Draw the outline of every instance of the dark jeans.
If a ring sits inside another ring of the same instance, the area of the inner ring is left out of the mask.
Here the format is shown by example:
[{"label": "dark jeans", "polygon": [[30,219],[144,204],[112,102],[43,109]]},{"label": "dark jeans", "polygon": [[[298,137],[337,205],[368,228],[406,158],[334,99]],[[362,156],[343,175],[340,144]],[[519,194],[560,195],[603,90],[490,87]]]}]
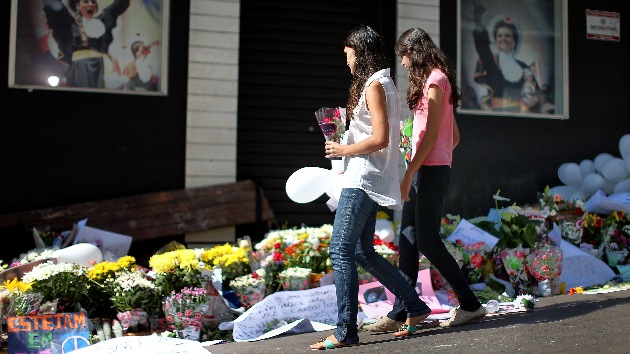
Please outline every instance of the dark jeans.
[{"label": "dark jeans", "polygon": [[403,310],[404,318],[415,317],[430,313],[429,307],[419,299],[413,287],[408,285],[398,269],[376,252],[373,247],[374,233],[377,209],[378,205],[363,190],[356,188],[343,188],[341,194],[333,225],[333,231],[329,248],[330,256],[333,266],[337,300],[338,313],[337,328],[334,334],[337,341],[348,344],[359,342],[357,324],[358,302],[358,278],[356,264],[360,265],[396,296],[400,301],[399,305]]},{"label": "dark jeans", "polygon": [[[402,213],[399,243],[399,269],[406,281],[412,286],[416,285],[419,268],[420,253],[424,255],[437,269],[452,288],[459,299],[461,309],[468,311],[476,311],[481,305],[471,289],[456,261],[446,248],[440,235],[441,219],[443,215],[443,209],[450,182],[451,170],[450,166],[422,166],[416,175],[410,194],[411,200],[404,203]],[[407,316],[401,303],[397,297],[392,311],[387,316],[391,319],[403,322]]]}]

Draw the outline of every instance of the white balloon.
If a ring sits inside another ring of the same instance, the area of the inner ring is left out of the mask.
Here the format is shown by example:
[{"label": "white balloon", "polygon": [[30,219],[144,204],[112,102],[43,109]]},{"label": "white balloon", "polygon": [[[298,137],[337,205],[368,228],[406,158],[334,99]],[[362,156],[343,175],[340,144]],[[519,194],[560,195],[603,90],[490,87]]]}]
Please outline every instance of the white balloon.
[{"label": "white balloon", "polygon": [[560,180],[560,181],[566,185],[567,184],[566,181],[567,180],[566,175],[566,167],[570,164],[568,163],[564,163],[560,165],[558,169],[558,173],[557,173]]},{"label": "white balloon", "polygon": [[617,183],[614,188],[612,193],[610,194],[621,193],[629,193],[630,191],[630,178],[627,178]]},{"label": "white balloon", "polygon": [[585,196],[589,196],[598,190],[602,189],[605,183],[604,177],[599,174],[594,172],[589,174],[584,178],[581,189]]},{"label": "white balloon", "polygon": [[395,235],[393,224],[389,220],[383,219],[377,219],[375,227],[375,234],[377,234],[380,240],[384,242],[393,242]]},{"label": "white balloon", "polygon": [[620,153],[623,159],[626,160],[630,159],[630,134],[625,134],[625,135],[621,137],[619,143],[619,147]]},{"label": "white balloon", "polygon": [[625,160],[626,165],[626,169],[630,171],[630,157]]},{"label": "white balloon", "polygon": [[576,189],[580,189],[582,182],[582,177],[579,165],[575,163],[567,163],[563,170],[564,180],[561,179],[565,184],[572,187]]},{"label": "white balloon", "polygon": [[579,164],[582,176],[586,176],[591,173],[595,172],[595,169],[593,161],[586,159],[582,161]]},{"label": "white balloon", "polygon": [[327,192],[332,181],[332,175],[330,170],[317,167],[304,167],[294,172],[287,180],[285,187],[286,192],[290,199],[298,203],[307,203],[316,199]]},{"label": "white balloon", "polygon": [[102,253],[98,247],[89,243],[77,243],[77,244],[57,250],[52,253],[52,257],[57,258],[58,261],[63,262],[80,264],[89,267],[102,261],[103,257]]},{"label": "white balloon", "polygon": [[614,193],[614,189],[616,185],[619,182],[613,182],[606,179],[605,178],[604,186],[600,189],[607,195],[609,195]]},{"label": "white balloon", "polygon": [[613,158],[613,156],[607,153],[601,153],[595,157],[594,162],[595,170],[600,173],[602,173],[605,163],[609,161],[609,160]]},{"label": "white balloon", "polygon": [[610,158],[604,165],[602,171],[602,175],[608,180],[615,182],[621,181],[627,177],[630,173],[626,167],[625,161],[619,158]]}]

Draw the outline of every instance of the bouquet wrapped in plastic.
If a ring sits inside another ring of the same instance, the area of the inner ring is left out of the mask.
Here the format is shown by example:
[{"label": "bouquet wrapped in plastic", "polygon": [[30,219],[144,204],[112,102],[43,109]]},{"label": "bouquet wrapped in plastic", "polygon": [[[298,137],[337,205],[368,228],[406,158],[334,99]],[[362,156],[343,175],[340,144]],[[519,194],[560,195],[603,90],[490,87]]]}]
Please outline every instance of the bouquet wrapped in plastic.
[{"label": "bouquet wrapped in plastic", "polygon": [[238,277],[231,281],[230,282],[230,286],[237,295],[240,301],[247,310],[262,300],[265,296],[265,292],[267,285],[265,279],[265,273],[264,269],[259,269],[251,274]]},{"label": "bouquet wrapped in plastic", "polygon": [[285,291],[304,290],[309,289],[310,281],[310,275],[312,271],[310,268],[298,267],[291,267],[286,269],[279,273],[279,278],[283,288]]},{"label": "bouquet wrapped in plastic", "polygon": [[468,244],[464,245],[464,247],[468,260],[466,268],[467,273],[469,282],[474,284],[479,282],[483,280],[483,269],[485,265],[486,261],[487,246],[485,242],[481,241],[473,244]]},{"label": "bouquet wrapped in plastic", "polygon": [[516,292],[516,295],[524,295],[528,293],[528,288],[530,287],[530,283],[526,268],[525,261],[526,257],[529,252],[529,249],[524,249],[519,245],[517,248],[505,249],[500,252],[500,255],[503,262],[503,265]]},{"label": "bouquet wrapped in plastic", "polygon": [[554,284],[554,280],[562,273],[562,251],[559,247],[551,245],[544,245],[526,256],[526,260],[527,270],[538,283],[538,288],[541,295],[546,296],[555,295]]},{"label": "bouquet wrapped in plastic", "polygon": [[326,141],[333,141],[339,143],[343,134],[346,132],[346,109],[339,107],[333,108],[323,107],[318,110],[315,113],[316,118],[325,137]]},{"label": "bouquet wrapped in plastic", "polygon": [[562,250],[556,246],[546,245],[537,249],[527,255],[526,259],[527,267],[531,275],[539,282],[549,279],[553,280],[561,274],[562,270]]},{"label": "bouquet wrapped in plastic", "polygon": [[163,302],[163,309],[166,321],[169,326],[169,330],[175,333],[177,337],[184,339],[195,340],[199,340],[202,327],[203,327],[203,315],[208,309],[208,302],[206,289],[202,288],[184,288],[179,292],[172,291],[170,295],[165,298]]}]

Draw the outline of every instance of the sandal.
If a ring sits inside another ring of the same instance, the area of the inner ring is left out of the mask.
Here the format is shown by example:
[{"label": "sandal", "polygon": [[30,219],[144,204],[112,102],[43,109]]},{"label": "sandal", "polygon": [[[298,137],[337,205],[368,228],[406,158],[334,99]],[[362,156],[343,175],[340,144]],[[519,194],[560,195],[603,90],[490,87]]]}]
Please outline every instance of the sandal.
[{"label": "sandal", "polygon": [[356,346],[360,344],[361,343],[351,343],[353,344],[347,343],[333,343],[330,339],[326,338],[321,338],[319,341],[311,345],[310,348],[312,350],[320,350],[333,349],[345,347]]},{"label": "sandal", "polygon": [[[429,314],[423,316],[419,316],[413,319],[420,319],[417,323],[413,325],[405,323],[406,324],[401,325],[397,332],[394,333],[394,337],[398,338],[402,338],[413,334],[420,329],[424,329],[429,328],[436,327],[439,325],[439,321],[435,320],[431,321],[424,321]],[[410,318],[410,322],[414,322],[411,320]]]}]

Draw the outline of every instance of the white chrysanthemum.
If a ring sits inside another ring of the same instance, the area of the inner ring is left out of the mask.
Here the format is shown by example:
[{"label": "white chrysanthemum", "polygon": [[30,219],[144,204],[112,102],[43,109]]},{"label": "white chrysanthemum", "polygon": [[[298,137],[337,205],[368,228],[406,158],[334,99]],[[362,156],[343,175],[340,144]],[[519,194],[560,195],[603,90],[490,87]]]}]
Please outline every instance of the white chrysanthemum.
[{"label": "white chrysanthemum", "polygon": [[140,274],[136,272],[132,273],[125,273],[118,276],[115,280],[115,284],[123,291],[128,291],[132,290],[137,287],[155,289],[156,287],[152,282],[145,278]]},{"label": "white chrysanthemum", "polygon": [[83,266],[77,264],[69,263],[53,263],[52,261],[48,261],[48,262],[38,265],[28,272],[23,275],[22,280],[25,284],[27,284],[47,279],[52,276],[62,273],[70,273],[79,276],[86,276],[87,272],[87,268]]},{"label": "white chrysanthemum", "polygon": [[516,308],[527,307],[528,307],[527,301],[531,303],[532,304],[528,306],[530,306],[535,304],[535,298],[531,295],[527,294],[525,295],[521,295],[517,296],[513,303]]},{"label": "white chrysanthemum", "polygon": [[299,278],[303,278],[309,276],[311,276],[310,275],[312,271],[310,268],[296,267],[291,267],[289,268],[284,270],[278,275],[282,279]]}]

